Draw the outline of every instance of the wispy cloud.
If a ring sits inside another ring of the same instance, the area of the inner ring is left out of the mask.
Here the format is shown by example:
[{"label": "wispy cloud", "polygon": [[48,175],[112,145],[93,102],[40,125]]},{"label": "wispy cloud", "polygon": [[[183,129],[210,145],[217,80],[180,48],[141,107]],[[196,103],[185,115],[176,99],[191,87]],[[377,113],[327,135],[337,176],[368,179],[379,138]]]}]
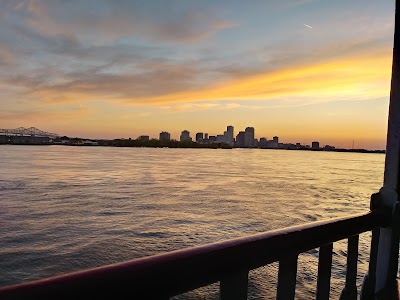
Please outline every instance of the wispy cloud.
[{"label": "wispy cloud", "polygon": [[204,90],[189,91],[155,97],[136,99],[136,101],[145,101],[157,103],[191,101],[229,100],[260,99],[282,98],[295,96],[307,96],[315,101],[338,100],[344,100],[362,96],[366,99],[388,95],[388,83],[390,79],[390,52],[379,56],[357,56],[338,59],[307,66],[292,67],[276,71],[263,73],[238,79],[224,84],[212,86]]},{"label": "wispy cloud", "polygon": [[[127,1],[110,2],[101,0],[96,6],[86,3],[78,5],[75,1],[22,1],[5,1],[0,4],[9,14],[1,13],[3,18],[0,36],[7,42],[0,46],[0,62],[3,66],[0,76],[1,84],[15,90],[17,96],[43,103],[54,104],[101,100],[122,103],[154,105],[200,101],[251,99],[267,99],[280,96],[289,97],[300,94],[312,97],[332,95],[343,97],[364,93],[379,94],[386,93],[378,84],[386,80],[389,72],[388,64],[390,60],[387,44],[387,37],[372,33],[360,38],[336,41],[324,45],[306,44],[290,39],[250,51],[237,53],[228,60],[208,53],[200,57],[176,54],[176,47],[166,47],[161,44],[118,42],[122,37],[139,36],[160,41],[185,42],[208,38],[218,31],[239,26],[234,22],[226,19],[211,11],[209,7],[198,4],[184,5],[168,14],[163,11],[172,8],[171,3],[160,2],[156,4]],[[377,67],[373,72],[364,67],[367,62]],[[103,36],[110,36],[112,41],[102,40]],[[299,43],[299,47],[294,48],[292,43]],[[22,48],[19,38],[25,42]],[[309,3],[300,0],[298,4]]]},{"label": "wispy cloud", "polygon": [[[83,100],[97,100],[114,101],[135,104],[146,104],[151,105],[200,101],[243,99],[266,99],[280,97],[307,95],[314,98],[344,98],[360,96],[373,97],[388,95],[387,85],[390,73],[390,52],[385,49],[376,50],[369,53],[355,51],[350,54],[345,51],[343,57],[331,57],[321,58],[325,53],[316,58],[314,63],[305,63],[300,60],[296,64],[288,65],[283,59],[280,68],[264,71],[251,69],[247,70],[238,69],[222,75],[219,81],[203,82],[199,84],[203,75],[201,66],[186,64],[177,64],[161,63],[147,64],[147,71],[139,73],[115,74],[88,71],[63,74],[67,82],[57,83],[40,81],[40,76],[31,77],[19,76],[7,79],[10,84],[24,87],[29,95],[50,103],[77,102]],[[211,70],[204,69],[204,74]]]},{"label": "wispy cloud", "polygon": [[[9,85],[20,89],[20,95],[50,104],[71,103],[102,100],[117,103],[144,104],[151,105],[200,101],[260,99],[267,99],[279,97],[309,96],[318,101],[323,99],[357,97],[361,95],[375,97],[388,94],[387,84],[390,71],[390,49],[384,46],[384,40],[372,40],[349,41],[313,49],[311,55],[305,50],[294,55],[293,50],[283,50],[278,52],[276,48],[256,50],[262,62],[257,66],[245,66],[238,64],[216,65],[191,61],[177,61],[162,59],[151,59],[133,54],[129,56],[118,50],[114,55],[111,47],[108,52],[101,47],[92,49],[97,62],[93,65],[77,66],[71,70],[53,65],[37,68],[29,74],[3,75],[3,85]],[[107,61],[102,64],[97,63],[105,54]],[[269,56],[265,61],[263,56]]]},{"label": "wispy cloud", "polygon": [[[170,42],[191,42],[208,38],[220,30],[236,27],[238,24],[220,18],[214,12],[198,5],[184,7],[180,1],[159,2],[115,1],[99,1],[95,3],[76,1],[56,1],[20,0],[18,1],[5,1],[1,7],[24,19],[25,26],[34,32],[47,36],[69,36],[77,33],[81,39],[100,43],[133,36]],[[175,9],[180,5],[182,9]],[[166,10],[170,13],[165,14]]]}]

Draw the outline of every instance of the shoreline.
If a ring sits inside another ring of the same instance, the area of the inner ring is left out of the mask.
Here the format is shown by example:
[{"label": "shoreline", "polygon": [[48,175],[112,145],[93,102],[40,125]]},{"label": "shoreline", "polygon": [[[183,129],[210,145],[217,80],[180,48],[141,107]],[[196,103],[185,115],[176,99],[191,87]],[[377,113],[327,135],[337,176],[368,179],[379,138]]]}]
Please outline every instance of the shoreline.
[{"label": "shoreline", "polygon": [[378,150],[356,149],[347,149],[337,148],[328,150],[324,149],[312,149],[306,148],[298,149],[276,148],[263,148],[257,147],[249,148],[237,147],[225,145],[218,145],[220,144],[212,145],[204,145],[200,144],[192,145],[163,146],[159,145],[155,146],[139,145],[103,145],[67,144],[54,143],[42,144],[26,144],[20,143],[16,144],[6,143],[1,143],[0,145],[25,146],[61,146],[84,147],[104,147],[127,148],[169,148],[174,149],[178,148],[187,149],[246,149],[274,150],[302,151],[321,152],[332,152],[365,153],[380,154],[384,154],[387,152],[384,150]]}]

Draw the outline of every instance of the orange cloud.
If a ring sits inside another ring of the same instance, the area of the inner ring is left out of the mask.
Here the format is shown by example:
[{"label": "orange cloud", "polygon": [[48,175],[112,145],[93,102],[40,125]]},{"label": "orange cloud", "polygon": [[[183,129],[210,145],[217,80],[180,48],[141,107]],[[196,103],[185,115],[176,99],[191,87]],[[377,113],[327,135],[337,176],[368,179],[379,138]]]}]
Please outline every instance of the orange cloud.
[{"label": "orange cloud", "polygon": [[152,97],[134,97],[131,102],[152,104],[220,100],[229,100],[264,99],[292,97],[308,97],[310,101],[337,100],[345,100],[357,98],[364,98],[368,99],[388,95],[389,91],[391,64],[391,53],[387,52],[368,54],[338,58],[306,66],[292,66],[284,69],[246,77],[201,89],[168,94]]},{"label": "orange cloud", "polygon": [[391,64],[391,53],[386,50],[380,50],[367,53],[349,55],[345,57],[335,57],[331,59],[321,60],[313,64],[292,65],[272,71],[240,74],[229,80],[222,76],[219,83],[206,83],[198,87],[190,83],[195,77],[198,70],[194,67],[181,67],[167,66],[139,76],[127,74],[115,75],[99,75],[87,76],[77,80],[48,86],[38,83],[33,79],[16,78],[8,83],[16,86],[21,85],[29,88],[26,92],[29,96],[51,104],[70,103],[77,103],[89,101],[111,101],[115,103],[125,103],[156,106],[182,103],[206,101],[235,100],[265,100],[272,99],[291,100],[307,104],[335,100],[367,99],[384,97],[389,94]]}]

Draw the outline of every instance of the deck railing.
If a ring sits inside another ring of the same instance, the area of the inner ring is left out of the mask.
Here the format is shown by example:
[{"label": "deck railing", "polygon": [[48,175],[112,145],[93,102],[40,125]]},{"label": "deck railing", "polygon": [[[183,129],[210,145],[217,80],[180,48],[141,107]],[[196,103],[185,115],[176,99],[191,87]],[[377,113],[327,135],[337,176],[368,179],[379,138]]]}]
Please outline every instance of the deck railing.
[{"label": "deck railing", "polygon": [[[0,299],[57,299],[61,298],[76,299],[89,294],[91,299],[115,299],[128,297],[134,299],[166,299],[179,294],[220,281],[220,299],[247,299],[248,271],[279,260],[279,269],[276,296],[277,299],[294,299],[297,268],[297,258],[300,253],[319,247],[318,281],[317,282],[316,299],[329,299],[333,242],[348,238],[348,248],[346,282],[341,299],[357,299],[356,278],[357,274],[358,234],[389,224],[391,217],[377,210],[371,212],[286,228],[226,241],[143,258],[117,264],[4,288],[0,289]],[[376,258],[371,258],[370,263],[369,278],[375,278]],[[376,255],[374,251],[374,238],[377,242],[376,235],[372,239],[372,255]]]},{"label": "deck railing", "polygon": [[[357,299],[356,278],[357,274],[358,234],[372,230],[372,235],[368,275],[365,276],[360,299],[393,299],[392,295],[386,295],[397,278],[400,228],[400,215],[398,191],[400,190],[400,14],[396,12],[391,87],[385,166],[384,185],[380,192],[373,195],[371,203],[371,212],[342,218],[316,222],[194,248],[186,249],[103,267],[4,288],[0,288],[0,299],[114,299],[121,298],[144,299],[165,299],[216,282],[220,281],[220,299],[247,299],[248,271],[273,262],[280,261],[276,294],[278,299],[294,299],[297,267],[297,258],[300,253],[319,247],[318,277],[316,295],[317,300],[329,298],[332,256],[332,243],[342,239],[348,239],[348,247],[346,281],[340,299]],[[396,0],[396,8],[400,7],[400,0]]]}]

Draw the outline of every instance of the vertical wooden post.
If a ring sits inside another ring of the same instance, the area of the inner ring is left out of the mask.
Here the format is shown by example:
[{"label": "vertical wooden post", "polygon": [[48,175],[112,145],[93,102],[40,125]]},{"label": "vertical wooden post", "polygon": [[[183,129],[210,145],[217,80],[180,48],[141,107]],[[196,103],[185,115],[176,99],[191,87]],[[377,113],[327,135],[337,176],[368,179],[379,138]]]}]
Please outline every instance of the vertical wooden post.
[{"label": "vertical wooden post", "polygon": [[[397,196],[399,189],[399,172],[400,150],[400,12],[396,12],[400,7],[400,0],[396,0],[395,26],[394,37],[392,72],[390,99],[387,139],[385,167],[384,180],[384,184],[381,190],[383,208],[393,211],[398,201]],[[399,220],[393,219],[392,226],[385,228],[380,228],[376,270],[376,278],[375,293],[380,293],[395,283],[398,266],[399,238],[398,231],[395,225]],[[393,215],[394,218],[398,217]]]},{"label": "vertical wooden post", "polygon": [[365,275],[360,294],[360,300],[371,300],[375,299],[376,272],[377,257],[379,242],[380,228],[376,228],[372,230],[371,245],[369,261],[368,273]]},{"label": "vertical wooden post", "polygon": [[220,283],[220,300],[247,300],[248,282],[248,273],[246,270],[245,272],[235,273],[228,277],[221,280]]},{"label": "vertical wooden post", "polygon": [[357,300],[357,288],[356,283],[357,271],[358,249],[359,240],[359,236],[355,235],[348,238],[347,264],[346,273],[346,279],[345,286],[341,293],[340,300]]},{"label": "vertical wooden post", "polygon": [[329,300],[331,272],[332,260],[333,245],[331,242],[330,244],[324,245],[320,247],[319,252],[318,274],[317,283],[316,300]]},{"label": "vertical wooden post", "polygon": [[299,256],[295,255],[290,257],[285,258],[279,261],[278,281],[277,288],[277,295],[276,300],[289,300],[294,299],[295,295],[295,291],[297,271],[297,262]]}]

